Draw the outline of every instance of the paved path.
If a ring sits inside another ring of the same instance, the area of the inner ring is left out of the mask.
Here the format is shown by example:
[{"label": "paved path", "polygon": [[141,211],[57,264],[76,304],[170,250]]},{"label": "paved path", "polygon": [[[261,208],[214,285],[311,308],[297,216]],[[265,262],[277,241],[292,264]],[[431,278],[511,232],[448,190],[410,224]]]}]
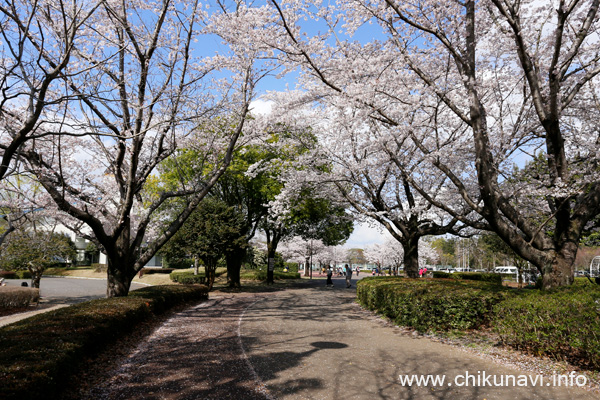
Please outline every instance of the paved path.
[{"label": "paved path", "polygon": [[201,399],[264,400],[270,399],[264,387],[256,382],[259,381],[242,353],[239,332],[239,322],[244,310],[259,297],[253,296],[215,296],[207,301],[178,313],[169,319],[143,342],[114,371],[109,371],[101,384],[77,396],[79,400],[121,399],[134,400],[197,400]]},{"label": "paved path", "polygon": [[[491,387],[495,381],[484,377],[494,376],[499,384],[502,376],[526,376],[529,380],[537,378],[534,374],[507,368],[465,352],[457,348],[421,337],[416,337],[382,323],[354,303],[355,291],[343,288],[331,289],[323,287],[290,290],[275,296],[264,297],[252,304],[245,312],[240,331],[245,352],[253,368],[275,398],[284,399],[489,399],[594,399],[598,396],[582,390],[552,387],[552,381],[537,381],[537,387],[521,387]],[[445,384],[421,386],[415,384],[404,386],[399,382],[399,375],[445,375]],[[469,387],[457,387],[466,381],[462,378],[467,372],[472,375]]]},{"label": "paved path", "polygon": [[[250,295],[222,295],[175,315],[138,347],[104,385],[95,388],[88,398],[99,399],[356,399],[593,399],[598,396],[580,389],[554,387],[547,379],[533,387],[530,381],[526,387],[492,387],[493,381],[485,376],[506,377],[537,379],[533,374],[504,367],[462,351],[454,347],[404,333],[386,324],[354,304],[355,290],[343,288],[343,281],[337,280],[335,289],[324,288],[324,280],[316,280],[306,286],[275,293],[257,293]],[[399,381],[400,374],[440,375],[446,378],[444,384],[421,386],[415,384],[403,386]],[[474,376],[469,387],[459,387],[466,372]]]}]

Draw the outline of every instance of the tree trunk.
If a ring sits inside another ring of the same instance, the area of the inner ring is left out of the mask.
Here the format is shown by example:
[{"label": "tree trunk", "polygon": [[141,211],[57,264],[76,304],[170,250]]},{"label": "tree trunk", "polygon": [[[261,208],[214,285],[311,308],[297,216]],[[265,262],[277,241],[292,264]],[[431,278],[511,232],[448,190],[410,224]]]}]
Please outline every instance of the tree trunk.
[{"label": "tree trunk", "polygon": [[309,262],[310,258],[308,257],[306,257],[305,261],[304,276],[307,277],[309,276],[309,269],[308,271],[310,260]]},{"label": "tree trunk", "polygon": [[209,263],[205,263],[205,267],[206,286],[207,284],[209,290],[212,290],[216,276],[215,271],[216,273],[216,266],[211,266],[207,264]]},{"label": "tree trunk", "polygon": [[123,297],[127,296],[130,289],[131,283],[137,272],[135,269],[136,257],[137,252],[131,248],[130,237],[130,227],[128,224],[122,231],[120,235],[116,240],[112,248],[105,248],[107,253],[107,297]]},{"label": "tree trunk", "polygon": [[31,275],[31,287],[34,288],[40,288],[40,282],[42,275],[43,272],[41,270],[32,268],[28,268]]},{"label": "tree trunk", "polygon": [[197,256],[195,256],[194,259],[194,275],[198,275],[199,273],[199,261]]},{"label": "tree trunk", "polygon": [[273,269],[270,268],[272,261],[274,264],[274,260],[276,252],[274,248],[272,246],[268,246],[267,261],[268,259],[267,268],[267,284],[273,284],[274,282],[274,273]]},{"label": "tree trunk", "polygon": [[245,256],[245,249],[237,249],[229,252],[225,255],[227,267],[227,272],[228,286],[231,288],[241,288],[240,278],[240,274],[243,257]]},{"label": "tree trunk", "polygon": [[552,261],[545,265],[543,269],[542,285],[543,289],[551,289],[556,287],[573,285],[574,279],[574,269],[573,267],[577,250],[577,246],[567,246],[554,257]]},{"label": "tree trunk", "polygon": [[107,256],[107,298],[116,297],[123,297],[127,296],[130,289],[131,283],[135,275],[135,272],[132,265],[126,265],[126,260],[114,260],[110,257]]},{"label": "tree trunk", "polygon": [[419,276],[418,269],[419,271],[419,257],[418,248],[419,236],[408,238],[406,242],[401,243],[403,247],[404,251],[404,266],[405,276],[411,278],[418,278]]},{"label": "tree trunk", "polygon": [[267,258],[268,262],[267,269],[267,284],[274,284],[274,271],[269,268],[269,259],[274,263],[274,261],[278,244],[282,236],[282,230],[274,230],[271,236],[267,231]]}]

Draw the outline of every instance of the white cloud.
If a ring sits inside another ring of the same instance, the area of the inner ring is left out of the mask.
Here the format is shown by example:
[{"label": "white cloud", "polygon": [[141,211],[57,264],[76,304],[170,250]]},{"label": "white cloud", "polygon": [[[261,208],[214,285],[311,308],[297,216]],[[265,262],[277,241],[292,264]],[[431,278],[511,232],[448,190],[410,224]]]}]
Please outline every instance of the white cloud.
[{"label": "white cloud", "polygon": [[253,114],[257,114],[266,115],[270,114],[272,109],[273,103],[272,101],[267,101],[259,99],[255,100],[250,103],[250,110]]},{"label": "white cloud", "polygon": [[354,226],[354,230],[347,242],[344,245],[345,248],[363,248],[374,243],[383,244],[391,236],[388,232],[378,228],[372,227],[364,223],[357,222]]}]

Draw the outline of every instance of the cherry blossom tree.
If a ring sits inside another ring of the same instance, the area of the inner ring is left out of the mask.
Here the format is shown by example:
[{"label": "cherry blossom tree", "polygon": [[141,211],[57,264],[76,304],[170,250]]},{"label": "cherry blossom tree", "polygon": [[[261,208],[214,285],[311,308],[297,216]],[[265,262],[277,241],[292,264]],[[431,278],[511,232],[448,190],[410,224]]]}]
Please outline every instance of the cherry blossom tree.
[{"label": "cherry blossom tree", "polygon": [[[49,131],[61,133],[26,143],[20,153],[30,171],[45,189],[64,216],[63,222],[96,243],[107,256],[108,268],[107,297],[127,295],[133,277],[174,234],[226,170],[240,136],[252,137],[252,130],[248,118],[249,103],[253,99],[255,84],[265,73],[256,66],[256,60],[262,49],[256,46],[229,43],[226,34],[235,30],[247,17],[234,9],[230,11],[224,7],[209,14],[201,2],[166,1],[128,1],[119,3],[105,2],[86,22],[87,41],[71,54],[71,60],[86,72],[73,76],[65,72],[58,75],[70,100],[64,107],[64,115],[37,127],[40,136]],[[228,48],[210,58],[202,54],[204,35],[220,35]],[[172,173],[175,179],[161,180],[159,167],[166,161],[179,166]],[[187,161],[193,155],[192,167]]]},{"label": "cherry blossom tree", "polygon": [[[405,260],[404,252],[404,248],[401,243],[393,238],[391,238],[386,240],[383,244],[378,244],[378,243],[367,246],[364,250],[365,258],[369,261],[377,264],[380,268],[388,266],[392,266],[399,268]],[[434,260],[437,256],[430,243],[429,238],[426,240],[421,240],[419,243],[419,250],[418,267],[423,267],[427,264],[427,260]]]},{"label": "cherry blossom tree", "polygon": [[295,236],[293,237],[281,242],[279,250],[285,260],[294,260],[299,262],[304,262],[305,268],[305,276],[308,276],[308,272],[312,267],[312,258],[325,250],[327,246],[320,240],[316,239],[305,239],[299,236]]},{"label": "cherry blossom tree", "polygon": [[48,200],[41,187],[32,177],[19,173],[18,169],[0,181],[0,218],[4,221],[0,229],[0,246],[14,231],[21,231],[25,229],[33,223],[50,215],[55,208],[54,204]]},{"label": "cherry blossom tree", "polygon": [[72,55],[77,47],[84,46],[87,39],[84,25],[100,5],[100,1],[88,1],[36,0],[32,1],[8,0],[0,3],[0,119],[0,180],[10,173],[23,143],[53,133],[39,127],[45,121],[44,114],[49,113],[59,115],[65,112],[62,108],[69,95],[59,88],[62,84],[61,75],[67,72],[71,77],[83,71],[72,61]]},{"label": "cherry blossom tree", "polygon": [[[300,66],[306,101],[337,101],[347,109],[363,109],[358,118],[368,117],[386,127],[394,127],[394,144],[411,143],[430,167],[443,173],[466,204],[519,255],[538,267],[543,274],[543,287],[548,288],[573,283],[573,264],[582,232],[591,227],[600,211],[600,181],[598,177],[599,113],[598,90],[600,63],[598,40],[598,0],[576,0],[528,1],[492,0],[455,2],[376,0],[341,0],[328,7],[319,2],[295,0],[284,1],[270,0],[271,20],[279,29],[276,36],[269,30],[272,47],[281,50],[280,56],[291,68]],[[409,174],[408,181],[423,198],[463,223],[472,221],[454,207],[433,197],[429,187],[421,185]],[[352,34],[378,25],[377,39],[367,43],[351,40]],[[316,36],[307,36],[301,26],[305,19],[320,20],[324,29]],[[388,152],[399,165],[406,165],[406,157],[394,147]],[[526,165],[537,158],[543,161],[535,173]]]},{"label": "cherry blossom tree", "polygon": [[368,262],[376,264],[380,268],[385,265],[389,265],[388,261],[384,254],[384,246],[378,243],[374,243],[365,247],[363,250],[363,254],[365,258]]},{"label": "cherry blossom tree", "polygon": [[77,254],[74,245],[67,236],[53,232],[29,230],[29,231],[22,230],[12,236],[3,246],[0,258],[0,265],[4,268],[9,269],[27,269],[31,274],[31,287],[39,289],[41,277],[46,269],[61,262],[72,262]]}]

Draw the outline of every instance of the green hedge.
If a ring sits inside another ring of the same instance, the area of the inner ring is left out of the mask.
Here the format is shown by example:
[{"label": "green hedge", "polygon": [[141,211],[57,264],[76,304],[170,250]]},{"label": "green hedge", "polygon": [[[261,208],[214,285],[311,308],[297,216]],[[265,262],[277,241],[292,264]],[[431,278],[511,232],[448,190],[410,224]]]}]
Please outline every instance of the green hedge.
[{"label": "green hedge", "polygon": [[505,344],[536,354],[542,354],[561,359],[566,359],[575,364],[590,368],[600,369],[600,287],[589,286],[574,286],[551,291],[531,290],[522,292],[521,296],[508,299],[495,307],[492,322],[494,328]]},{"label": "green hedge", "polygon": [[32,278],[32,274],[27,270],[18,270],[17,273],[18,279],[30,279]]},{"label": "green hedge", "polygon": [[503,278],[501,274],[491,273],[467,272],[461,272],[449,273],[441,271],[433,271],[433,278],[452,279],[472,280],[477,281],[489,282],[501,285]]},{"label": "green hedge", "polygon": [[174,270],[174,268],[142,268],[140,272],[141,272],[142,276],[144,275],[155,274],[171,274]]},{"label": "green hedge", "polygon": [[81,372],[78,368],[82,360],[96,354],[109,344],[132,331],[136,325],[162,312],[182,303],[208,298],[208,289],[204,286],[177,286],[171,285],[149,287],[134,291],[127,297],[94,300],[37,315],[10,325],[0,328],[0,398],[25,400],[48,398],[60,398],[61,388],[67,383],[70,376]]},{"label": "green hedge", "polygon": [[185,284],[205,283],[205,276],[204,271],[200,271],[198,275],[194,275],[193,271],[182,271],[180,272],[176,271],[169,274],[170,278],[173,282]]},{"label": "green hedge", "polygon": [[450,279],[409,279],[397,277],[368,277],[357,282],[357,298],[361,305],[384,315],[391,319],[399,325],[412,327],[422,332],[430,331],[460,329],[460,330],[476,328],[486,324],[489,320],[493,306],[507,297],[507,290],[501,286],[485,282],[469,281]]},{"label": "green hedge", "polygon": [[298,263],[294,262],[284,262],[284,268],[286,267],[288,268],[288,272],[297,273],[298,271]]}]

